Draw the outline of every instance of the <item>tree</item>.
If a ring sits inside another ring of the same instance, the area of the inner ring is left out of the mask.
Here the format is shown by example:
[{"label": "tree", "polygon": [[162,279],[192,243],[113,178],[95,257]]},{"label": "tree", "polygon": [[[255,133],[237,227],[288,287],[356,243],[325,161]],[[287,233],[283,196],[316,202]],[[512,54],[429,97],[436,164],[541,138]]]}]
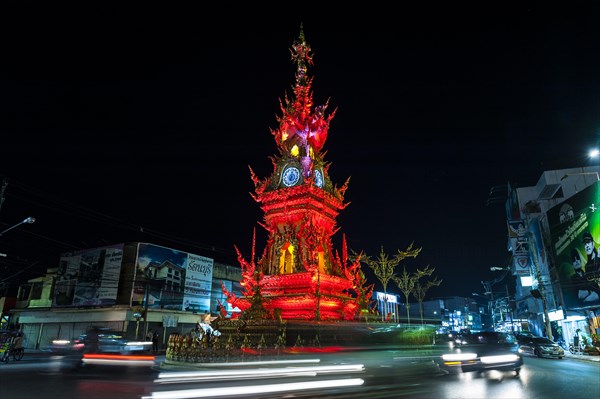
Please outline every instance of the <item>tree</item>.
[{"label": "tree", "polygon": [[423,284],[421,284],[418,280],[415,285],[413,294],[419,303],[419,307],[421,320],[421,324],[424,325],[423,316],[423,301],[426,295],[426,293],[431,287],[435,286],[439,286],[443,281],[437,278],[436,278],[433,280],[428,281]]},{"label": "tree", "polygon": [[[372,260],[366,253],[360,260],[373,270],[376,277],[381,282],[385,297],[385,301],[387,301],[387,286],[390,281],[394,279],[396,275],[395,270],[399,263],[403,260],[409,257],[417,257],[422,248],[417,248],[413,249],[413,243],[411,243],[405,251],[398,250],[398,254],[395,257],[391,258],[385,253],[383,245],[381,247],[381,251],[379,256],[376,260]],[[382,319],[383,321],[386,315],[382,314]]]},{"label": "tree", "polygon": [[358,269],[355,282],[355,289],[357,294],[357,298],[359,315],[359,320],[364,313],[365,321],[368,321],[368,315],[371,310],[371,299],[373,291],[374,284],[367,285],[365,275],[362,271]]},{"label": "tree", "polygon": [[429,276],[433,273],[434,269],[430,269],[428,265],[424,270],[418,269],[413,273],[408,273],[405,267],[402,274],[398,277],[394,277],[394,280],[405,297],[406,303],[406,307],[408,324],[410,325],[410,295],[414,293],[415,287],[419,279],[425,276]]},{"label": "tree", "polygon": [[[375,275],[381,283],[385,294],[385,298],[384,301],[387,302],[387,286],[389,282],[395,275],[394,271],[399,262],[396,258],[390,259],[388,255],[384,251],[384,249],[382,245],[380,254],[377,260],[372,260],[366,253],[360,260],[373,270]],[[381,317],[383,321],[386,316],[383,311]]]}]

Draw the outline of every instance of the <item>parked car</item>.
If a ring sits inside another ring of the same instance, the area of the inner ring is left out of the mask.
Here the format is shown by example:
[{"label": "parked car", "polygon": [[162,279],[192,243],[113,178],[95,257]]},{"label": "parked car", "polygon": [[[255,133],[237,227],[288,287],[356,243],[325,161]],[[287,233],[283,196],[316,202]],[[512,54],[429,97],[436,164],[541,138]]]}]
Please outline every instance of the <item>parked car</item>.
[{"label": "parked car", "polygon": [[451,374],[463,372],[484,372],[488,370],[507,371],[514,371],[516,376],[518,376],[523,362],[522,356],[518,351],[519,346],[517,342],[516,338],[513,334],[500,332],[478,332],[480,333],[462,334],[462,341],[460,345],[449,345],[447,350],[438,359],[437,364],[440,370],[447,374]]},{"label": "parked car", "polygon": [[564,356],[564,351],[562,347],[555,342],[547,338],[543,337],[532,336],[530,337],[524,337],[519,340],[519,353],[533,355],[542,358],[555,358],[562,359]]}]

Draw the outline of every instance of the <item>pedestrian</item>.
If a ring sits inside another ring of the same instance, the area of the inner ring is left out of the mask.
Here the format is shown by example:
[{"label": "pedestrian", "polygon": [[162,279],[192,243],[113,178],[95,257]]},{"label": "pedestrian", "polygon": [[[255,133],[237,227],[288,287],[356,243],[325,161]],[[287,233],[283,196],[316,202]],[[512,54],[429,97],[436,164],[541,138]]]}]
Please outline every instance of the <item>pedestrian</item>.
[{"label": "pedestrian", "polygon": [[159,335],[157,331],[154,331],[152,334],[152,345],[154,353],[156,353],[158,352],[159,344]]},{"label": "pedestrian", "polygon": [[85,353],[97,353],[100,351],[99,338],[100,328],[94,325],[87,333],[84,339],[84,349]]},{"label": "pedestrian", "polygon": [[22,349],[23,347],[23,333],[20,331],[16,333],[16,334],[13,338],[12,342],[13,346],[13,349]]}]

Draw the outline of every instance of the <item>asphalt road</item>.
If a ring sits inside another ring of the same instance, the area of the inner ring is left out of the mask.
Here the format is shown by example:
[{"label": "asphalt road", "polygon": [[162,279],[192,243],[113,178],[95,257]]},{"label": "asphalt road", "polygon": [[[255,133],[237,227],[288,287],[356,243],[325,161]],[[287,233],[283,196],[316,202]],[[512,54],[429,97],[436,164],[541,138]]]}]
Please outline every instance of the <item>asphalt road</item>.
[{"label": "asphalt road", "polygon": [[[74,369],[74,359],[55,357],[45,353],[27,353],[23,360],[0,365],[0,397],[15,399],[36,397],[70,399],[120,399],[205,397],[276,398],[414,398],[552,398],[587,399],[600,396],[600,363],[593,356],[586,359],[566,358],[561,360],[527,357],[519,378],[510,373],[489,372],[483,375],[468,373],[453,375],[442,375],[432,363],[432,353],[388,349],[351,351],[334,354],[305,354],[289,356],[284,359],[295,363],[251,364],[247,358],[244,366],[209,364],[192,367],[165,362],[164,356],[158,356],[153,367],[108,366],[95,366]],[[333,381],[351,382],[359,384],[335,388]],[[182,380],[177,382],[173,380],[174,376]],[[182,372],[189,373],[184,379]],[[329,366],[335,367],[326,371]]]}]

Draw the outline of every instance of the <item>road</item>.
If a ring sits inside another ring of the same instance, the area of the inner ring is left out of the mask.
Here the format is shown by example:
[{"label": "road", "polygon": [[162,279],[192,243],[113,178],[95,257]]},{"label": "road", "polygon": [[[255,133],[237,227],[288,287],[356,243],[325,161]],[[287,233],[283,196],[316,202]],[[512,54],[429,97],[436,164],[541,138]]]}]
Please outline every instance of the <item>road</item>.
[{"label": "road", "polygon": [[[27,398],[96,399],[188,398],[192,397],[255,398],[441,398],[449,399],[512,398],[518,399],[551,398],[587,399],[600,396],[600,363],[567,358],[561,360],[526,357],[519,378],[512,373],[489,372],[483,375],[464,373],[453,375],[440,374],[428,355],[387,349],[287,357],[288,363],[255,364],[243,367],[229,364],[225,366],[213,365],[186,369],[164,364],[164,358],[158,358],[155,367],[105,366],[89,366],[76,370],[65,359],[43,355],[27,354],[23,360],[0,365],[0,397],[15,399]],[[340,382],[354,385],[342,387],[331,387]],[[183,381],[175,382],[175,377]]]}]

